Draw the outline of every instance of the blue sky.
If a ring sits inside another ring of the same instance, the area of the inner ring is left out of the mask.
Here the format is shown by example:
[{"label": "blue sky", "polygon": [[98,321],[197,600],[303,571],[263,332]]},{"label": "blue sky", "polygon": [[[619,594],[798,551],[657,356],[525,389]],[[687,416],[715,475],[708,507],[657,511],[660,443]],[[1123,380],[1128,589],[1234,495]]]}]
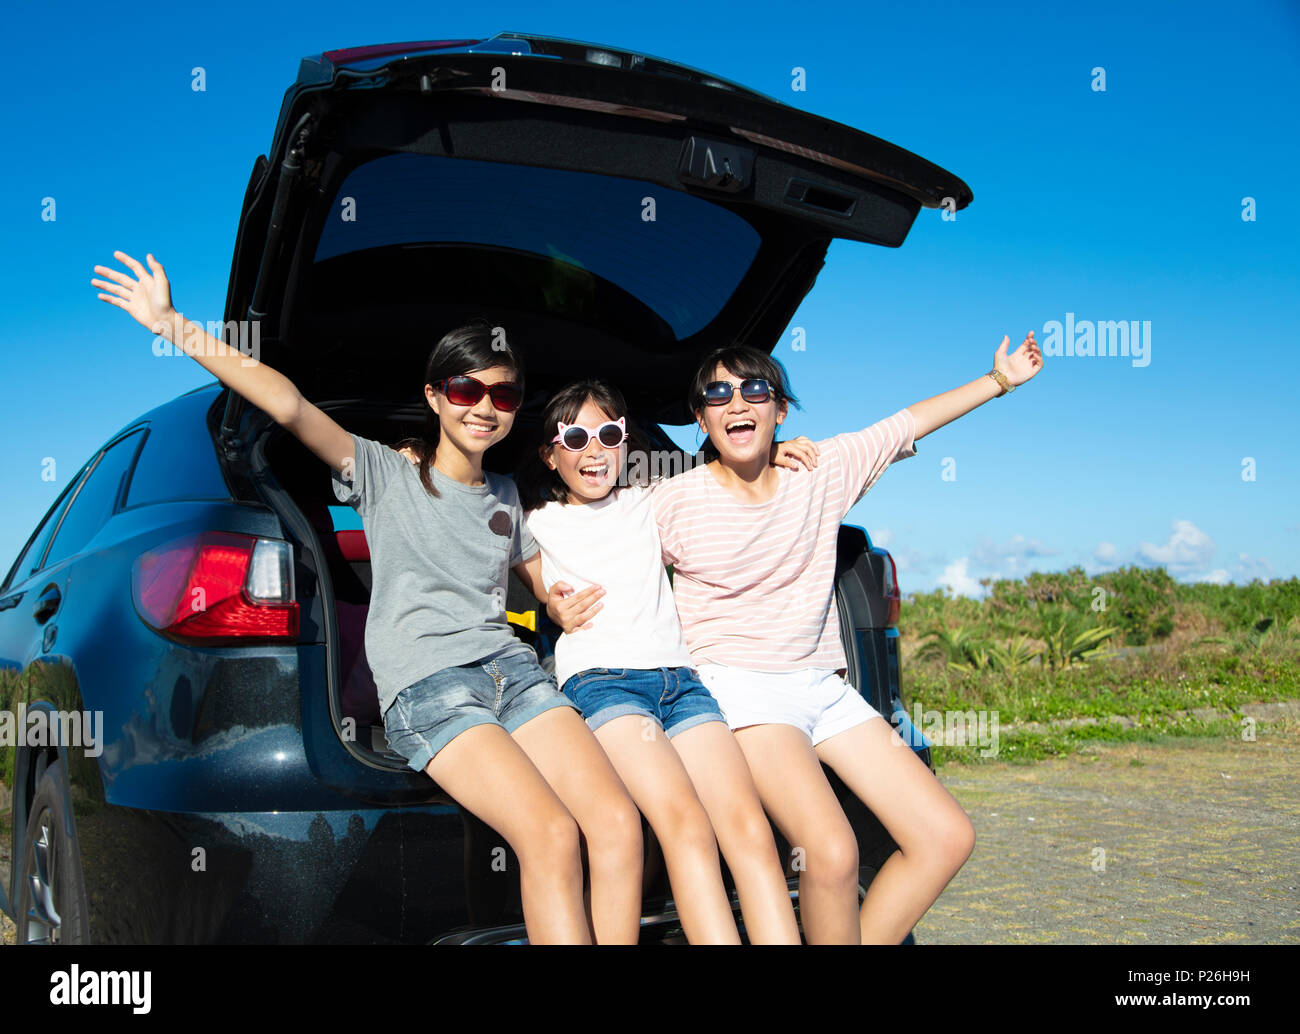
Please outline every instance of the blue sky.
[{"label": "blue sky", "polygon": [[[498,3],[471,11],[395,1],[384,5],[231,3],[186,9],[147,1],[116,10],[87,4],[26,5],[9,13],[10,50],[0,71],[7,160],[0,169],[0,201],[7,252],[0,345],[4,448],[0,471],[11,492],[0,516],[0,568],[6,568],[56,494],[102,441],[134,416],[211,378],[187,357],[155,358],[148,333],[95,297],[90,270],[117,249],[162,258],[186,315],[217,320],[223,307],[236,220],[252,161],[268,147],[282,95],[302,56],[341,46],[437,38],[483,38],[509,29],[603,43],[691,64],[896,143],[959,174],[976,198],[953,222],[925,209],[900,250],[836,241],[817,285],[791,324],[805,330],[806,350],[778,349],[805,408],[786,423],[787,433],[820,438],[865,426],[909,404],[983,375],[1004,332],[1017,344],[1031,327],[1042,342],[1049,320],[1150,321],[1148,365],[1123,357],[1050,356],[1036,380],[923,439],[916,457],[891,469],[849,516],[895,553],[904,592],[938,586],[978,594],[978,579],[1082,565],[1092,573],[1125,563],[1164,564],[1176,578],[1243,581],[1300,575],[1300,405],[1300,252],[1294,192],[1300,147],[1293,121],[1300,88],[1300,5],[1282,0],[1178,4],[1091,2],[1073,13],[1037,3],[926,4],[926,20],[898,4],[845,4],[839,9],[756,2],[743,9],[678,2],[650,6]],[[206,91],[191,90],[193,67],[205,68]],[[792,90],[793,68],[805,69],[805,91]],[[44,198],[55,198],[55,220],[42,220]],[[1243,198],[1254,198],[1255,220],[1243,221]],[[1105,69],[1105,91],[1093,90],[1096,67]],[[52,456],[56,480],[41,479]]]}]

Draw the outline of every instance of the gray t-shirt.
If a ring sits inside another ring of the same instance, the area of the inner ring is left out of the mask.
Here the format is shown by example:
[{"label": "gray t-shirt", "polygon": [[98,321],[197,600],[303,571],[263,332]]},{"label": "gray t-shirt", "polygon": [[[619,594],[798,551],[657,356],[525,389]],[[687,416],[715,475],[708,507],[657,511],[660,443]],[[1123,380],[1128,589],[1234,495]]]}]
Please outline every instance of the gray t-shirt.
[{"label": "gray t-shirt", "polygon": [[377,686],[381,713],[387,710],[401,690],[444,668],[467,664],[519,642],[507,623],[505,606],[509,568],[530,558],[539,548],[525,525],[515,483],[510,478],[485,471],[485,486],[466,486],[430,468],[438,499],[425,492],[416,467],[388,445],[352,434],[355,458],[350,484],[346,472],[331,472],[336,498],[358,510],[372,557],[372,591],[365,631],[366,654]]}]

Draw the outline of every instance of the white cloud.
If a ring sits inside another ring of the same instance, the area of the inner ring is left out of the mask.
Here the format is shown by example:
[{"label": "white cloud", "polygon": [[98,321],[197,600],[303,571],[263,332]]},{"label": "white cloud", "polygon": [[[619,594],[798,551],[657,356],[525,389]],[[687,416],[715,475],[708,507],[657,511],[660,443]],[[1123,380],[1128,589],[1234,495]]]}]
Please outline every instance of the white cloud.
[{"label": "white cloud", "polygon": [[886,528],[881,528],[871,531],[870,536],[873,545],[880,546],[886,549],[893,538],[893,534],[891,530]]},{"label": "white cloud", "polygon": [[1276,577],[1273,565],[1265,558],[1238,551],[1235,559],[1224,566],[1210,567],[1216,559],[1218,550],[1209,536],[1189,520],[1174,520],[1169,540],[1161,546],[1144,541],[1137,549],[1121,551],[1111,542],[1099,542],[1093,551],[1092,562],[1084,567],[1091,576],[1113,569],[1121,562],[1165,567],[1171,576],[1185,583],[1205,582],[1215,584],[1248,584],[1255,579],[1267,581]]},{"label": "white cloud", "polygon": [[1257,578],[1263,581],[1271,580],[1274,576],[1274,570],[1271,564],[1267,559],[1260,557],[1252,557],[1244,552],[1239,552],[1237,562],[1232,565],[1233,580],[1242,584],[1246,584]]},{"label": "white cloud", "polygon": [[997,568],[1001,563],[1017,570],[1024,570],[1026,561],[1034,557],[1055,555],[1058,551],[1042,544],[1039,540],[1026,538],[1023,534],[1017,533],[1004,543],[997,544],[987,537],[982,538],[973,553],[974,560],[981,567]]},{"label": "white cloud", "polygon": [[936,580],[936,584],[950,588],[956,594],[977,598],[982,598],[983,590],[978,581],[970,576],[968,572],[969,557],[961,557],[948,564]]},{"label": "white cloud", "polygon": [[[945,587],[958,594],[982,600],[986,592],[979,579],[1020,579],[1034,570],[1063,570],[1063,560],[1041,567],[1035,558],[1056,555],[1058,551],[1018,532],[999,544],[986,536],[968,554],[947,561],[939,554],[924,554],[909,546],[900,545],[890,550],[895,559],[903,592],[928,591]],[[1246,584],[1256,578],[1266,581],[1277,576],[1271,563],[1265,558],[1238,551],[1234,560],[1224,562],[1210,536],[1187,519],[1173,520],[1169,537],[1163,545],[1144,542],[1137,548],[1120,548],[1112,541],[1099,541],[1083,565],[1090,577],[1129,563],[1145,566],[1164,566],[1177,581]],[[883,545],[880,535],[872,539]]]},{"label": "white cloud", "polygon": [[1228,568],[1217,568],[1207,573],[1188,577],[1182,580],[1193,582],[1206,582],[1222,585],[1230,583],[1244,585],[1257,578],[1263,581],[1268,581],[1274,577],[1274,572],[1271,564],[1265,558],[1253,557],[1246,553],[1240,552],[1235,562]]},{"label": "white cloud", "polygon": [[1148,563],[1162,565],[1175,577],[1184,577],[1205,569],[1211,561],[1216,549],[1214,542],[1206,533],[1187,520],[1180,519],[1173,521],[1173,531],[1164,546],[1143,542],[1137,552],[1141,559]]},{"label": "white cloud", "polygon": [[907,592],[913,588],[912,581],[920,579],[925,573],[932,569],[933,561],[921,551],[907,546],[902,546],[889,549],[890,554],[894,560],[900,583]]}]

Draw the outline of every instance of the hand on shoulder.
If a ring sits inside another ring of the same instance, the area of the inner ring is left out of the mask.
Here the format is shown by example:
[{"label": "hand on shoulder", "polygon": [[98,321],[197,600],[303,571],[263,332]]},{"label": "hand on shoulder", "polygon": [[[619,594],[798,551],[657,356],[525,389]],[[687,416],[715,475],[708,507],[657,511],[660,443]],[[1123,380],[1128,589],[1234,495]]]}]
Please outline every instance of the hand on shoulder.
[{"label": "hand on shoulder", "polygon": [[418,455],[412,447],[408,445],[400,449],[396,450],[399,454],[405,458],[413,465],[418,466],[420,461]]}]

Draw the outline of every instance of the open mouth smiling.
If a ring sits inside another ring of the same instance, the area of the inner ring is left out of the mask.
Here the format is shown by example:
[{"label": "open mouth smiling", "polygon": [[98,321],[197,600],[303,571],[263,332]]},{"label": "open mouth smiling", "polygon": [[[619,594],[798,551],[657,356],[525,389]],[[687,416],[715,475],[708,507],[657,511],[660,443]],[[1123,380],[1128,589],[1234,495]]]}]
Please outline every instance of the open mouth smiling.
[{"label": "open mouth smiling", "polygon": [[750,441],[756,431],[756,422],[748,417],[729,421],[723,426],[728,439],[737,444],[744,444]]},{"label": "open mouth smiling", "polygon": [[593,485],[602,483],[609,470],[609,463],[607,459],[586,463],[579,468],[579,473],[585,482]]}]

